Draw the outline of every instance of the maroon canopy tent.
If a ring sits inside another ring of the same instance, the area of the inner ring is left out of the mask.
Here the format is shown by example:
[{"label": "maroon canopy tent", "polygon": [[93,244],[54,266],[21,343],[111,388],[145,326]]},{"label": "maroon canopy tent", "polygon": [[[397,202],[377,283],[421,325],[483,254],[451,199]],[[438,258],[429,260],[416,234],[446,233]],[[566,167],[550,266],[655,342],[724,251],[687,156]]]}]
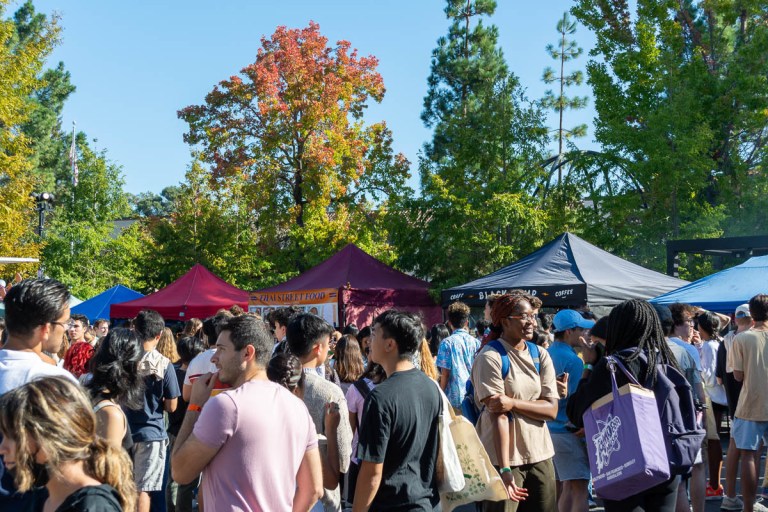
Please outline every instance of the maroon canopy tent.
[{"label": "maroon canopy tent", "polygon": [[388,309],[395,308],[400,310],[421,312],[428,326],[442,321],[442,310],[428,294],[429,283],[396,270],[379,261],[353,244],[349,244],[340,251],[328,259],[300,275],[280,285],[251,293],[251,305],[276,307],[294,304],[312,304],[334,300],[333,308],[338,308],[339,325],[354,323],[361,327],[370,324],[376,315]]},{"label": "maroon canopy tent", "polygon": [[165,320],[187,320],[193,318],[204,318],[214,315],[220,308],[228,308],[236,304],[245,309],[248,307],[249,293],[227,283],[201,265],[196,263],[188,272],[164,288],[154,293],[138,299],[112,305],[110,309],[110,318],[134,318],[142,309],[152,309],[158,311]]}]

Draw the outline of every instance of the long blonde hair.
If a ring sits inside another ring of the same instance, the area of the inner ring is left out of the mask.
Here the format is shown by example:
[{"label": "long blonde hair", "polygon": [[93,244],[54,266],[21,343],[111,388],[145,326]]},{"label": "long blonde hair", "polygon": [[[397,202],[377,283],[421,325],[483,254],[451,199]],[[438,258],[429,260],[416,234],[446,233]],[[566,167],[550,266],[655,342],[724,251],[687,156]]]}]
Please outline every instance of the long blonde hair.
[{"label": "long blonde hair", "polygon": [[428,340],[423,339],[420,347],[419,356],[421,370],[431,379],[437,381],[438,379],[438,375],[436,366],[430,350]]},{"label": "long blonde hair", "polygon": [[96,420],[90,400],[79,387],[64,377],[47,377],[34,380],[3,395],[0,399],[0,433],[16,442],[16,469],[15,482],[21,493],[31,489],[34,481],[33,468],[37,451],[31,452],[33,444],[44,451],[48,458],[46,465],[49,474],[60,475],[60,466],[66,462],[83,461],[85,473],[98,481],[112,486],[117,492],[123,510],[134,510],[136,503],[136,488],[134,483],[132,462],[123,448],[114,448],[96,434]]},{"label": "long blonde hair", "polygon": [[178,353],[176,341],[170,328],[165,327],[162,332],[157,346],[157,350],[171,361],[171,363],[175,363],[179,361],[180,357]]}]

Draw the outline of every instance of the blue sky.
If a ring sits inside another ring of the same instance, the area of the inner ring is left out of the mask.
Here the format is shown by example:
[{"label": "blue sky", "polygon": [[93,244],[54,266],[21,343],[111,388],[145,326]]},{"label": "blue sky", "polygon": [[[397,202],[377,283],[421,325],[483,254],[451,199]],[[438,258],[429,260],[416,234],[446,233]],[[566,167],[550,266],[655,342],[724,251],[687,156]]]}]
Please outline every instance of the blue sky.
[{"label": "blue sky", "polygon": [[[357,0],[205,1],[151,1],[33,0],[39,12],[60,14],[63,28],[62,41],[50,58],[51,65],[63,60],[77,89],[65,106],[64,127],[70,130],[72,121],[92,139],[97,139],[95,146],[108,151],[109,159],[122,166],[127,192],[155,191],[180,182],[190,161],[190,148],[181,140],[187,126],[175,116],[178,109],[200,103],[217,82],[232,75],[254,61],[261,37],[271,35],[277,26],[304,27],[313,19],[331,43],[345,38],[364,55],[376,55],[387,91],[383,103],[371,105],[366,118],[386,121],[393,132],[396,151],[404,153],[416,169],[419,149],[431,136],[420,120],[432,50],[438,38],[446,33],[449,24],[443,12],[444,0]],[[556,22],[573,0],[499,0],[497,11],[490,21],[499,27],[501,45],[509,65],[527,89],[530,98],[541,98],[547,87],[540,81],[544,66],[555,64],[545,52],[546,44],[557,41]],[[583,147],[594,147],[591,123],[594,113],[591,100],[587,110],[567,116],[566,127],[585,122],[590,124],[588,137],[578,143]],[[595,37],[580,26],[575,36],[586,52],[575,65],[584,70]],[[571,92],[589,95],[587,86]],[[549,126],[554,127],[556,121],[553,115]],[[8,8],[12,13],[18,2]]]}]

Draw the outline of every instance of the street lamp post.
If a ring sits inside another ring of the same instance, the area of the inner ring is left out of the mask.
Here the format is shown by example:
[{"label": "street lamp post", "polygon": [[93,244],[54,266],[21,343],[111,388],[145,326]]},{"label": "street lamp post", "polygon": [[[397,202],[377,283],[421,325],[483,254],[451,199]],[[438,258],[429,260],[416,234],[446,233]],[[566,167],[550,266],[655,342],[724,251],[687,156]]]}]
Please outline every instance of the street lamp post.
[{"label": "street lamp post", "polygon": [[48,192],[42,192],[40,193],[34,193],[30,194],[35,200],[37,204],[36,209],[38,213],[38,227],[37,234],[42,240],[44,233],[44,225],[46,212],[53,210],[53,203],[55,198],[53,194]]}]

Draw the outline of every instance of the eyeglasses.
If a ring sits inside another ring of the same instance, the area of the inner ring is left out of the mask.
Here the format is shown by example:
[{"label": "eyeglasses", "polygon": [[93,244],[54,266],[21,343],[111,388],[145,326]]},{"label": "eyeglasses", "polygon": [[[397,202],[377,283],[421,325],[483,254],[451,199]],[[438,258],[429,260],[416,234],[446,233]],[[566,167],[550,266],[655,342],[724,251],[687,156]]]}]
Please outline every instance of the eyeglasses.
[{"label": "eyeglasses", "polygon": [[53,321],[49,323],[53,324],[58,325],[63,327],[66,331],[67,330],[71,329],[76,326],[75,322],[73,320],[69,320],[66,322],[57,322]]},{"label": "eyeglasses", "polygon": [[510,315],[506,318],[514,318],[522,320],[524,322],[528,321],[531,322],[536,322],[536,315],[532,313],[528,314],[516,315]]}]

